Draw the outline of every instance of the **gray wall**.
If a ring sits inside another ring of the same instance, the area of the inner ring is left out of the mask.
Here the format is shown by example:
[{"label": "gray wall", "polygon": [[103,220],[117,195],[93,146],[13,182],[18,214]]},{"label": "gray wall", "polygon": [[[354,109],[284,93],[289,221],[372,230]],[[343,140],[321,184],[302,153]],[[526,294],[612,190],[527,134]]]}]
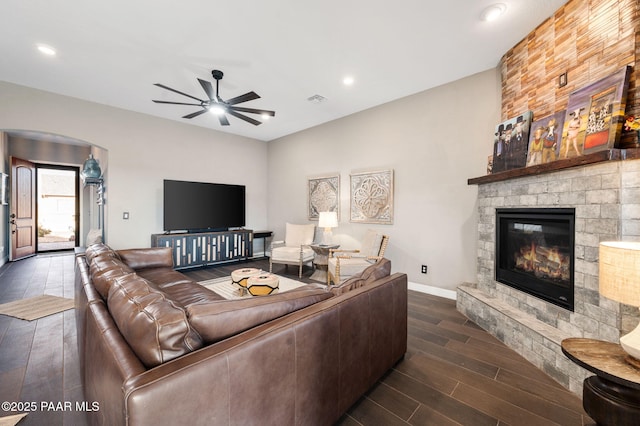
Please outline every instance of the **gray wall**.
[{"label": "gray wall", "polygon": [[[162,182],[164,178],[173,179],[240,184],[247,185],[247,228],[262,229],[266,228],[267,170],[266,158],[267,146],[264,142],[84,101],[0,81],[0,98],[6,101],[0,103],[0,129],[24,129],[66,136],[88,142],[108,151],[108,176],[106,186],[106,204],[107,240],[114,248],[145,247],[150,246],[150,235],[162,231]],[[130,213],[130,220],[122,220],[124,210]]]},{"label": "gray wall", "polygon": [[[391,259],[394,270],[408,273],[410,282],[452,290],[462,282],[476,280],[477,216],[476,209],[477,187],[467,185],[467,179],[486,174],[486,157],[492,153],[492,136],[500,119],[500,79],[497,70],[493,69],[448,84],[273,141],[269,142],[269,199],[268,203],[269,227],[274,230],[276,240],[284,237],[284,222],[307,223],[307,178],[311,176],[339,173],[341,180],[341,216],[339,226],[333,230],[334,240],[344,248],[357,248],[361,237],[368,228],[380,229],[391,236],[387,256]],[[349,173],[387,168],[395,170],[394,225],[373,225],[349,223]],[[421,264],[428,265],[428,275],[420,274]]]},{"label": "gray wall", "polygon": [[[391,236],[387,255],[392,259],[394,270],[407,272],[412,285],[425,285],[451,290],[463,281],[474,281],[476,272],[476,186],[467,186],[467,179],[485,174],[487,156],[492,152],[492,135],[500,117],[500,80],[496,68],[482,73],[331,122],[267,143],[2,82],[0,86],[0,97],[12,100],[0,104],[0,129],[26,129],[63,135],[91,143],[108,151],[108,167],[106,216],[109,244],[116,248],[150,246],[150,234],[162,231],[162,182],[163,178],[242,184],[247,185],[247,227],[255,229],[273,229],[277,238],[283,237],[284,222],[307,223],[307,177],[339,172],[341,179],[341,221],[333,236],[345,248],[356,248],[367,228],[382,229]],[[395,171],[394,225],[353,224],[349,222],[349,174],[355,172],[391,168]],[[420,273],[421,263],[430,266],[427,276]],[[122,220],[123,211],[130,211],[130,220]]]}]

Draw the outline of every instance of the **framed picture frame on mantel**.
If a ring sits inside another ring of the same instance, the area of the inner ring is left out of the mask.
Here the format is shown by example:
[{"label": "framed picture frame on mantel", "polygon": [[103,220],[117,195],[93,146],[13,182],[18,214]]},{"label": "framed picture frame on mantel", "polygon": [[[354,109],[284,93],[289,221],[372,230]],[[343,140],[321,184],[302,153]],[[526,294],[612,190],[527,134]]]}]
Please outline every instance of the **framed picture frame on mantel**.
[{"label": "framed picture frame on mantel", "polygon": [[571,158],[616,147],[621,135],[624,119],[631,67],[626,66],[620,70],[606,77],[573,92],[569,96],[562,137],[562,144],[559,155],[560,159]]}]

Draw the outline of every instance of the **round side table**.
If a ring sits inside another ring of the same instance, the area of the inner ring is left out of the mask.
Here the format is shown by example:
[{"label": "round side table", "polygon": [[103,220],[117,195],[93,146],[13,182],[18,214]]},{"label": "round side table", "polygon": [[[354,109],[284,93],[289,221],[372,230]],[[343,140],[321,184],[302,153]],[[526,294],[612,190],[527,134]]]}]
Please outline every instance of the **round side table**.
[{"label": "round side table", "polygon": [[619,344],[599,340],[583,338],[570,338],[562,341],[561,346],[563,353],[572,361],[597,375],[586,378],[583,384],[583,406],[585,410],[598,425],[613,425],[618,426],[637,425],[640,418],[640,371],[625,361],[627,354]]},{"label": "round side table", "polygon": [[311,244],[310,246],[315,253],[315,257],[313,263],[315,267],[315,271],[310,277],[310,279],[326,283],[327,279],[328,261],[328,257],[330,249],[336,249],[340,246],[336,244]]}]

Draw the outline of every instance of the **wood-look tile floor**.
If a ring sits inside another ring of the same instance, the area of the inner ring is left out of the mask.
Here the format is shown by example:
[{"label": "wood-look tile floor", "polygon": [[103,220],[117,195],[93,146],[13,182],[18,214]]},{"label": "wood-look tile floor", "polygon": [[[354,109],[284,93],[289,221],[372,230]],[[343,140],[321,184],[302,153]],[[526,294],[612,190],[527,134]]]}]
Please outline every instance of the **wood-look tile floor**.
[{"label": "wood-look tile floor", "polygon": [[[339,425],[513,425],[594,425],[593,421],[584,413],[580,399],[456,311],[455,301],[409,291],[408,350],[407,355],[343,416]],[[77,410],[76,402],[84,402],[78,364],[74,310],[29,322],[0,315],[0,401],[34,408],[18,425],[86,425],[83,413]],[[0,269],[0,303],[43,294],[49,294],[73,298],[74,262],[72,254],[43,255],[3,265]],[[229,275],[239,264],[187,271],[191,278],[199,281]],[[296,278],[297,268],[277,265],[274,272]],[[262,260],[241,264],[245,266],[268,269],[268,262]],[[303,281],[310,282],[311,269],[305,269]],[[0,411],[0,417],[16,412]]]}]

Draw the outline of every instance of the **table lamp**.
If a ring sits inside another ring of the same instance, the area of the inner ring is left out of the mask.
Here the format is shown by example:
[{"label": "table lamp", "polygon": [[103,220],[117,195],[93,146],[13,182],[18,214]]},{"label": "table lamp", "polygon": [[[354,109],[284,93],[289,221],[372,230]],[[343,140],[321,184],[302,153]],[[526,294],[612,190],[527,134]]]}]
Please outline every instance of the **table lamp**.
[{"label": "table lamp", "polygon": [[318,226],[324,228],[323,239],[323,244],[328,245],[332,243],[332,232],[331,228],[338,226],[337,212],[319,212],[319,222]]},{"label": "table lamp", "polygon": [[[599,248],[599,290],[602,295],[610,299],[629,305],[640,307],[640,242],[629,242],[618,241],[614,242],[601,242]],[[625,336],[620,337],[620,344],[628,355],[626,361],[637,368],[640,368],[640,323],[635,329]]]}]

